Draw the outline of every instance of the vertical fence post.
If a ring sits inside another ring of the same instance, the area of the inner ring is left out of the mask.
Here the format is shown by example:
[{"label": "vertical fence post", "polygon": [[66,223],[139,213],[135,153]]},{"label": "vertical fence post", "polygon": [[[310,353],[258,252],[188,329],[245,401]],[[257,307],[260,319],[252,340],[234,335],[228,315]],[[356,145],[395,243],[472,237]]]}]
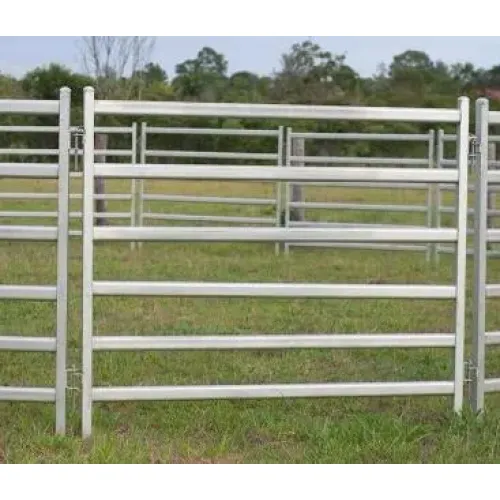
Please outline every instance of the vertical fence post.
[{"label": "vertical fence post", "polygon": [[[130,204],[131,218],[130,222],[132,227],[137,227],[137,181],[135,178],[131,180],[131,202]],[[132,134],[131,159],[131,163],[136,165],[137,161],[137,124],[135,121],[132,125]],[[136,242],[131,242],[131,249],[135,250],[136,246]]]},{"label": "vertical fence post", "polygon": [[454,368],[455,372],[454,389],[454,412],[461,412],[463,407],[464,375],[465,369],[464,365],[465,337],[466,287],[467,241],[468,202],[468,171],[469,149],[469,98],[460,96],[458,104],[460,115],[460,120],[457,130],[457,152],[458,186],[457,192],[458,198],[456,223],[457,231],[456,260],[456,295],[455,328],[455,359]]},{"label": "vertical fence post", "polygon": [[57,304],[56,363],[56,433],[64,435],[66,428],[66,408],[67,364],[66,360],[67,340],[68,305],[68,257],[69,235],[69,182],[71,135],[70,128],[71,92],[70,88],[62,88],[60,92],[59,113],[59,138],[58,142],[59,154],[58,199],[58,215],[57,262]]},{"label": "vertical fence post", "polygon": [[[283,196],[283,185],[281,181],[277,181],[275,188],[275,197],[276,225],[279,228],[282,224],[281,220],[282,218],[283,204],[282,200]],[[277,157],[277,164],[278,168],[283,168],[284,164],[283,165],[284,131],[284,127],[280,126],[278,129],[278,142],[277,146],[278,150]],[[278,256],[280,253],[281,243],[275,243],[275,254]]]},{"label": "vertical fence post", "polygon": [[[494,224],[495,216],[489,211],[494,211],[496,206],[496,198],[495,191],[491,188],[488,187],[487,202],[488,217],[487,218],[487,228],[494,228]],[[496,143],[488,143],[488,155],[489,169],[494,169],[496,168],[495,164],[491,165],[492,162],[496,162]],[[493,251],[493,245],[487,243],[487,251]]]},{"label": "vertical fence post", "polygon": [[[436,162],[436,168],[441,170],[442,166],[442,161],[444,157],[444,130],[439,129],[437,135]],[[443,200],[442,193],[441,184],[436,184],[436,199],[437,197],[436,205],[437,203],[436,212],[436,227],[439,228],[442,226],[442,210]],[[440,264],[439,263],[440,255],[440,251],[444,249],[442,244],[438,243],[436,247],[437,249],[435,260],[436,265]]]},{"label": "vertical fence post", "polygon": [[[286,147],[285,156],[285,167],[291,167],[292,143],[292,130],[289,126],[286,130],[286,134],[285,143]],[[284,224],[286,228],[290,228],[290,183],[285,181],[285,203]],[[284,251],[285,255],[289,255],[289,243],[285,241],[284,247]]]},{"label": "vertical fence post", "polygon": [[[437,186],[429,183],[427,194],[427,227],[432,228],[436,226],[436,192]],[[435,146],[435,134],[434,130],[429,130],[428,149],[428,167],[431,171],[435,166],[435,160],[434,156]],[[436,243],[430,243],[428,246],[426,257],[427,262],[436,261]]]},{"label": "vertical fence post", "polygon": [[476,135],[478,143],[479,160],[476,164],[475,201],[474,254],[473,312],[472,371],[470,402],[473,410],[478,413],[482,411],[484,407],[485,352],[486,288],[487,253],[487,224],[488,220],[487,212],[488,176],[488,147],[489,137],[488,122],[489,104],[487,99],[481,98],[476,101]]},{"label": "vertical fence post", "polygon": [[82,294],[82,434],[84,438],[90,437],[92,429],[92,387],[93,383],[92,370],[92,361],[93,311],[93,232],[94,220],[93,216],[94,200],[94,89],[87,86],[84,90],[84,137],[83,144],[84,148],[83,157],[84,170],[83,177],[83,227],[82,236],[83,242],[82,261],[83,267]]},{"label": "vertical fence post", "polygon": [[[147,133],[147,125],[146,121],[141,123],[140,138],[140,164],[144,165],[146,162]],[[143,227],[144,223],[144,194],[145,188],[144,183],[145,183],[144,179],[139,179],[139,189],[138,212],[138,219],[139,227]],[[137,247],[142,248],[143,243],[139,242]]]}]

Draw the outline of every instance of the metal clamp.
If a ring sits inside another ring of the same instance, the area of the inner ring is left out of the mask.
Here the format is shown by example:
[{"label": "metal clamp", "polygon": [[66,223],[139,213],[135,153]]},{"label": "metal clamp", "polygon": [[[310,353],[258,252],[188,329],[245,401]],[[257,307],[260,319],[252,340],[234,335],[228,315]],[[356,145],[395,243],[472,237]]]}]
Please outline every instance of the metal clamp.
[{"label": "metal clamp", "polygon": [[471,134],[470,136],[469,134],[469,159],[471,163],[472,166],[476,166],[481,153],[480,148],[480,142],[477,136]]},{"label": "metal clamp", "polygon": [[80,369],[79,369],[74,365],[66,369],[67,376],[67,380],[66,389],[69,391],[81,392],[81,381],[82,373]]},{"label": "metal clamp", "polygon": [[71,132],[73,136],[83,137],[84,133],[84,127],[82,126],[75,126],[74,128],[73,126]]},{"label": "metal clamp", "polygon": [[81,139],[81,137],[83,141],[84,131],[84,126],[75,126],[77,127],[72,127],[71,132],[71,139],[73,143],[73,147],[71,148],[70,153],[74,158],[74,163],[72,171],[77,172],[81,171],[79,159],[79,154]]},{"label": "metal clamp", "polygon": [[473,381],[477,379],[478,371],[478,369],[471,360],[466,360],[464,363],[464,382],[468,384],[472,383]]}]

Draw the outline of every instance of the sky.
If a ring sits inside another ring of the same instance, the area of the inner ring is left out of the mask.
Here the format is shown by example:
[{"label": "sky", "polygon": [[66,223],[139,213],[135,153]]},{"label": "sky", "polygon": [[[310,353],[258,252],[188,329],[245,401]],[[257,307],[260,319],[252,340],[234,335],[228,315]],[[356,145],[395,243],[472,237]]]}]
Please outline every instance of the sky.
[{"label": "sky", "polygon": [[[229,63],[229,73],[246,70],[261,74],[270,74],[274,69],[278,69],[281,54],[288,51],[293,43],[311,39],[333,54],[347,54],[347,63],[363,76],[371,76],[381,62],[389,63],[394,55],[409,49],[426,51],[433,60],[442,60],[448,63],[469,61],[480,67],[489,67],[500,64],[500,37],[372,37],[331,37],[277,36],[247,37],[202,36],[200,37],[157,37],[155,49],[151,59],[163,67],[169,76],[173,76],[175,65],[187,59],[195,57],[198,50],[204,46],[209,46],[224,54]],[[0,37],[0,72],[10,74],[19,77],[34,67],[54,62],[63,64],[76,71],[83,71],[80,60],[79,45],[80,37],[28,37],[24,36],[14,37]]]}]

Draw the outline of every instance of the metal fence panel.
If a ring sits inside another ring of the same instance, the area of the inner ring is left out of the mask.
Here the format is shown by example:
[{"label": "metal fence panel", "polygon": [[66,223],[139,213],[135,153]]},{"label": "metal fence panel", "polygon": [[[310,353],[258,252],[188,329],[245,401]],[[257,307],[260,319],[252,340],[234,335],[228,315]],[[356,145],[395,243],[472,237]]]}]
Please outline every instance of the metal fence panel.
[{"label": "metal fence panel", "polygon": [[58,126],[54,128],[58,133],[58,150],[53,153],[58,155],[58,164],[53,165],[43,164],[4,163],[0,165],[0,176],[42,178],[56,178],[58,182],[56,223],[54,227],[34,226],[0,226],[0,238],[5,240],[32,241],[54,241],[57,246],[57,283],[53,286],[17,285],[0,285],[0,299],[51,301],[56,303],[56,331],[54,337],[42,337],[0,336],[0,349],[37,352],[55,352],[56,378],[54,388],[36,387],[0,387],[0,401],[35,401],[55,403],[55,428],[57,433],[64,434],[66,427],[66,352],[68,309],[68,261],[69,227],[69,163],[70,141],[70,89],[62,88],[58,101],[16,101],[0,100],[0,112],[36,115],[47,114],[58,116]]},{"label": "metal fence panel", "polygon": [[[481,412],[484,408],[484,397],[489,381],[485,380],[485,365],[486,345],[489,334],[486,330],[486,301],[488,297],[496,296],[493,289],[487,286],[487,246],[489,239],[487,208],[488,185],[496,180],[489,175],[488,161],[489,127],[490,123],[489,102],[485,99],[477,99],[476,104],[476,137],[478,142],[479,152],[478,161],[476,165],[476,184],[474,242],[474,268],[473,291],[473,334],[471,368],[471,405],[474,411]],[[490,386],[489,391],[500,389]]]},{"label": "metal fence panel", "polygon": [[[141,126],[141,163],[147,165],[150,158],[167,158],[171,159],[182,158],[193,160],[222,160],[245,161],[260,161],[275,166],[281,166],[283,162],[283,127],[271,130],[208,128],[156,127],[149,126],[144,121]],[[139,188],[138,219],[140,226],[144,226],[147,220],[180,221],[194,221],[209,223],[248,224],[281,225],[282,199],[282,187],[281,182],[276,182],[274,198],[247,198],[245,203],[240,198],[211,196],[147,194],[146,189],[146,180],[142,177]],[[153,149],[148,147],[148,138],[155,135],[179,135],[219,137],[259,137],[274,138],[276,142],[276,151],[267,153],[257,152],[202,151]],[[274,217],[262,217],[218,215],[200,215],[177,213],[166,213],[155,211],[152,207],[148,208],[148,202],[165,201],[172,203],[184,203],[188,201],[194,203],[209,203],[213,204],[258,206],[267,205],[274,207]],[[276,253],[279,254],[279,244],[275,243]]]},{"label": "metal fence panel", "polygon": [[[434,154],[435,132],[431,129],[428,134],[338,133],[323,133],[294,131],[288,127],[286,137],[287,144],[285,161],[287,168],[299,165],[305,166],[312,165],[351,165],[359,167],[372,166],[401,167],[427,167],[432,170],[434,163]],[[426,224],[430,229],[435,223],[434,207],[435,187],[430,184],[425,185],[427,192],[427,199],[425,204],[419,205],[412,205],[404,204],[396,205],[384,203],[374,204],[337,202],[333,203],[307,201],[304,189],[313,184],[287,183],[286,210],[285,219],[287,227],[293,227],[298,221],[292,221],[292,213],[301,214],[302,221],[314,226],[314,221],[307,219],[307,211],[316,209],[342,212],[346,211],[364,213],[384,212],[389,213],[419,213],[426,214]],[[293,153],[293,143],[298,140],[304,140],[304,149],[308,146],[305,140],[318,139],[332,141],[366,141],[387,142],[419,142],[427,145],[427,157],[417,158],[362,157],[352,156],[311,156],[306,154],[299,156]],[[431,243],[423,245],[379,244],[360,243],[347,246],[341,243],[318,244],[322,247],[345,248],[354,248],[376,250],[396,250],[425,251],[428,262],[436,250],[436,245]],[[380,187],[378,182],[367,182],[362,185],[358,183],[348,186],[337,184],[328,184],[328,187],[354,187],[359,189],[376,188]],[[299,242],[285,244],[285,252],[288,253],[290,247],[295,246],[315,247],[313,243]],[[413,189],[413,185],[405,185],[406,188]],[[293,198],[298,196],[302,199],[299,201]]]},{"label": "metal fence panel", "polygon": [[[47,163],[39,164],[15,162],[0,163],[0,177],[21,177],[28,178],[57,177],[58,168],[56,164],[51,165]],[[137,124],[133,123],[131,127],[96,127],[96,133],[109,134],[118,134],[130,136],[131,144],[129,149],[116,149],[96,150],[95,155],[114,158],[118,157],[129,158],[131,164],[137,163]],[[112,194],[96,195],[95,200],[100,199],[106,201],[129,201],[130,208],[128,212],[109,211],[104,216],[111,219],[129,219],[131,226],[137,226],[136,193],[136,181],[132,178],[130,194]],[[70,159],[70,180],[81,179],[83,174],[77,171],[79,167],[79,158],[84,154],[79,144],[79,134],[82,128],[72,126],[69,131],[73,136],[74,142],[69,149]],[[9,157],[34,157],[43,156],[57,158],[59,154],[59,149],[20,148],[2,148],[0,152],[0,156]],[[45,211],[11,210],[2,210],[0,214],[0,218],[4,219],[27,218],[49,218],[58,219],[58,210]],[[59,126],[9,126],[0,126],[0,132],[9,133],[59,134]],[[59,197],[59,193],[22,193],[0,192],[0,200],[18,200],[22,201],[46,199],[56,201]],[[82,199],[82,194],[72,192],[70,181],[70,201]],[[81,212],[73,210],[70,214],[70,220],[81,219]],[[81,235],[81,231],[71,231],[71,235]],[[72,160],[75,171],[71,171]],[[96,214],[97,217],[104,214]]]},{"label": "metal fence panel", "polygon": [[[154,103],[110,101],[94,101],[94,90],[86,87],[84,99],[85,146],[84,151],[83,302],[82,322],[83,332],[82,434],[86,437],[92,433],[92,403],[100,401],[198,399],[418,395],[453,395],[455,411],[462,409],[464,376],[465,286],[467,221],[468,98],[460,98],[457,109],[410,110],[403,108],[360,108],[188,103]],[[206,238],[230,240],[232,230],[235,240],[243,237],[241,230],[204,228],[139,228],[127,229],[95,228],[93,217],[93,180],[96,175],[113,178],[228,180],[299,182],[338,182],[435,183],[444,182],[457,185],[460,202],[456,228],[451,232],[426,228],[395,228],[390,232],[383,228],[371,236],[360,228],[331,230],[330,237],[315,227],[312,231],[271,228],[262,228],[249,231],[247,238],[279,238],[282,242],[314,235],[321,238],[367,239],[372,240],[388,238],[410,240],[427,238],[431,241],[452,240],[457,244],[455,282],[449,285],[393,285],[273,283],[222,283],[94,281],[94,241],[98,239],[173,240],[181,238],[202,241]],[[455,123],[458,127],[459,147],[457,158],[458,168],[453,171],[431,171],[409,168],[293,167],[289,168],[173,165],[106,165],[94,163],[94,118],[98,114],[265,117],[280,118],[374,120],[399,120]],[[405,334],[376,335],[368,341],[365,335],[321,335],[305,339],[302,335],[274,336],[251,335],[240,339],[200,336],[187,339],[178,337],[166,338],[94,337],[93,296],[120,296],[256,297],[307,298],[422,298],[455,301],[455,329],[449,334]],[[203,348],[212,349],[244,349],[254,345],[266,348],[303,348],[308,341],[311,347],[405,346],[412,347],[421,343],[431,346],[446,346],[454,348],[455,375],[453,381],[386,382],[322,384],[293,384],[132,387],[94,387],[92,375],[94,350]]]}]

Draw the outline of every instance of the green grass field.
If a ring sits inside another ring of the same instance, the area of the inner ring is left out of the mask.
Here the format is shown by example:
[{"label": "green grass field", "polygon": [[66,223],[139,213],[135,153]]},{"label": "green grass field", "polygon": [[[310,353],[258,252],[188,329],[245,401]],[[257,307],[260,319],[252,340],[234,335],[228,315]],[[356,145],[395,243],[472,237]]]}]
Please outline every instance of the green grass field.
[{"label": "green grass field", "polygon": [[[300,400],[125,403],[94,404],[93,440],[82,443],[80,432],[81,247],[78,238],[71,243],[70,268],[71,289],[68,352],[70,372],[68,398],[68,437],[53,436],[54,407],[46,404],[0,403],[0,462],[201,463],[280,462],[496,462],[500,461],[500,396],[487,396],[488,413],[479,421],[466,412],[461,418],[453,416],[451,397],[351,398]],[[183,334],[452,332],[454,316],[453,302],[378,300],[112,299],[96,299],[95,334]],[[442,256],[438,269],[425,262],[425,253],[321,249],[292,249],[289,258],[274,255],[274,244],[146,244],[134,252],[125,244],[97,244],[95,259],[96,279],[207,280],[254,282],[449,283],[453,275],[453,257]],[[453,352],[448,349],[383,349],[379,350],[311,350],[264,352],[98,353],[94,354],[95,385],[116,385],[359,381],[452,380]],[[55,282],[55,244],[0,243],[0,283],[45,284]],[[51,335],[55,330],[54,304],[2,301],[0,305],[0,334]],[[0,356],[0,385],[52,385],[54,380],[54,355],[2,352]],[[318,189],[308,191],[308,199],[400,203],[423,202],[424,193],[397,191]],[[271,195],[272,186],[220,184],[148,183],[148,191],[246,196]],[[315,214],[326,220],[424,224],[425,215],[332,213],[322,211]],[[272,215],[266,208],[162,204],[166,212],[248,215]],[[54,190],[52,183],[2,180],[2,191]],[[55,202],[0,202],[0,210],[54,210]],[[500,374],[500,357],[492,348],[487,365],[489,375]],[[491,301],[488,313],[488,328],[500,325],[500,312]],[[490,282],[500,280],[500,262],[490,261]],[[108,183],[108,192],[126,192],[126,184]],[[124,203],[112,202],[108,210],[126,210]],[[1,223],[34,223],[32,218]],[[468,305],[469,338],[471,301]]]}]

